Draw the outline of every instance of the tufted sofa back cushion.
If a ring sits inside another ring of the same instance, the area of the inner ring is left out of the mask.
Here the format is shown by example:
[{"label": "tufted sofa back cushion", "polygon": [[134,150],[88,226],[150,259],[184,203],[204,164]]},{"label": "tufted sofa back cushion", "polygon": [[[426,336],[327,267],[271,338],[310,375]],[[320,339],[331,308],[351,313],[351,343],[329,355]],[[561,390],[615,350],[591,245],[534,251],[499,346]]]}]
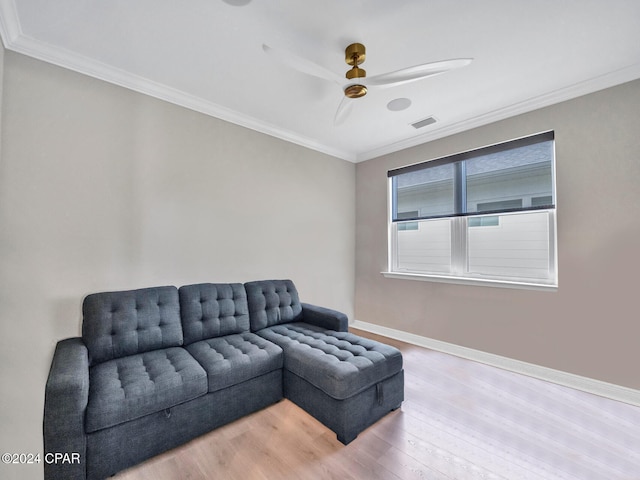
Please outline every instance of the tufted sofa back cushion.
[{"label": "tufted sofa back cushion", "polygon": [[185,345],[205,339],[249,331],[249,317],[246,293],[243,284],[215,284],[207,283],[180,287],[179,292]]},{"label": "tufted sofa back cushion", "polygon": [[257,331],[267,327],[279,324],[302,320],[302,308],[296,287],[291,280],[266,280],[246,283],[245,287],[247,294],[251,327],[251,331]]},{"label": "tufted sofa back cushion", "polygon": [[180,346],[183,342],[183,334],[180,319],[180,307],[177,287],[167,286],[125,291],[96,293],[86,296],[83,303],[83,316],[82,337],[88,348],[90,361],[92,365],[113,359],[161,348]]}]

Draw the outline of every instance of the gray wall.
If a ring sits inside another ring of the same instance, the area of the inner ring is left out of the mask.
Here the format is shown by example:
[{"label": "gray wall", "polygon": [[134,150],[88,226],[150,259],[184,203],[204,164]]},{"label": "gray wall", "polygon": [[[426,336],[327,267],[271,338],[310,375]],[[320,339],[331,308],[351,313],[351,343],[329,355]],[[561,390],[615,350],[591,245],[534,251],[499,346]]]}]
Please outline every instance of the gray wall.
[{"label": "gray wall", "polygon": [[[6,50],[4,60],[3,150],[0,165],[0,399],[0,451],[42,452],[42,413],[45,382],[56,340],[80,334],[82,297],[91,292],[169,284],[178,285],[201,282],[234,282],[268,278],[293,278],[300,291],[302,300],[340,309],[352,317],[354,292],[355,192],[355,165],[84,76]],[[41,467],[1,466],[0,478],[41,478]]]},{"label": "gray wall", "polygon": [[4,74],[4,65],[5,49],[2,41],[0,38],[0,176],[2,172],[2,128],[3,96]]},{"label": "gray wall", "polygon": [[[640,388],[640,360],[637,280],[640,262],[640,80],[358,164],[356,170],[356,319],[363,321],[636,389]],[[550,129],[556,132],[559,287],[556,293],[446,284],[385,278],[380,274],[387,266],[387,170],[394,168]]]}]

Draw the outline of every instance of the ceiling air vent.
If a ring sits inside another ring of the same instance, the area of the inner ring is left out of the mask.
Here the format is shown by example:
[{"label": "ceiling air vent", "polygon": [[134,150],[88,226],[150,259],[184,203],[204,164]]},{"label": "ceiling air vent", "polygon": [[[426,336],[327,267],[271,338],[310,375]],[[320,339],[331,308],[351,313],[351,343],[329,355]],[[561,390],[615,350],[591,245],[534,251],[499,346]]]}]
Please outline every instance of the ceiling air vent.
[{"label": "ceiling air vent", "polygon": [[415,129],[419,129],[437,122],[436,121],[435,117],[428,117],[424,119],[423,119],[411,124]]}]

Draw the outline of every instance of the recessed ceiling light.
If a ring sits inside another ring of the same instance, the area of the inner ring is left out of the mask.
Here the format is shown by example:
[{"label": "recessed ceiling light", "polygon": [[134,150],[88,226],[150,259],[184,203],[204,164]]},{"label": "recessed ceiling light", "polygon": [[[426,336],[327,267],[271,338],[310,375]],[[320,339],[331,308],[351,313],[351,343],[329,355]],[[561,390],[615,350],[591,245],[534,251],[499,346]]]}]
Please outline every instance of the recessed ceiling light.
[{"label": "recessed ceiling light", "polygon": [[389,102],[387,105],[388,110],[393,111],[401,111],[407,109],[411,104],[411,100],[407,98],[398,98]]},{"label": "recessed ceiling light", "polygon": [[252,1],[250,0],[222,0],[226,3],[233,6],[244,6],[250,3]]}]

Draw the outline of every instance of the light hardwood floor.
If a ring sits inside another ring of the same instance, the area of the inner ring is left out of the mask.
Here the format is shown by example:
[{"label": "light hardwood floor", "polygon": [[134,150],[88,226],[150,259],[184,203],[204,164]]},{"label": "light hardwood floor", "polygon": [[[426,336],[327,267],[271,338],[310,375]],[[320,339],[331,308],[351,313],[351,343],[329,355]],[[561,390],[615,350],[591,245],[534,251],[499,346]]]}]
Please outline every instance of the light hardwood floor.
[{"label": "light hardwood floor", "polygon": [[118,480],[171,480],[175,479],[258,480],[286,479],[441,480],[493,479],[516,480],[640,480],[640,408],[617,402],[459,358],[353,329],[358,334],[391,344],[403,351],[405,374],[405,401],[400,410],[391,413],[359,435],[357,439],[346,447],[337,441],[336,435],[287,399],[223,427],[113,477]]}]

